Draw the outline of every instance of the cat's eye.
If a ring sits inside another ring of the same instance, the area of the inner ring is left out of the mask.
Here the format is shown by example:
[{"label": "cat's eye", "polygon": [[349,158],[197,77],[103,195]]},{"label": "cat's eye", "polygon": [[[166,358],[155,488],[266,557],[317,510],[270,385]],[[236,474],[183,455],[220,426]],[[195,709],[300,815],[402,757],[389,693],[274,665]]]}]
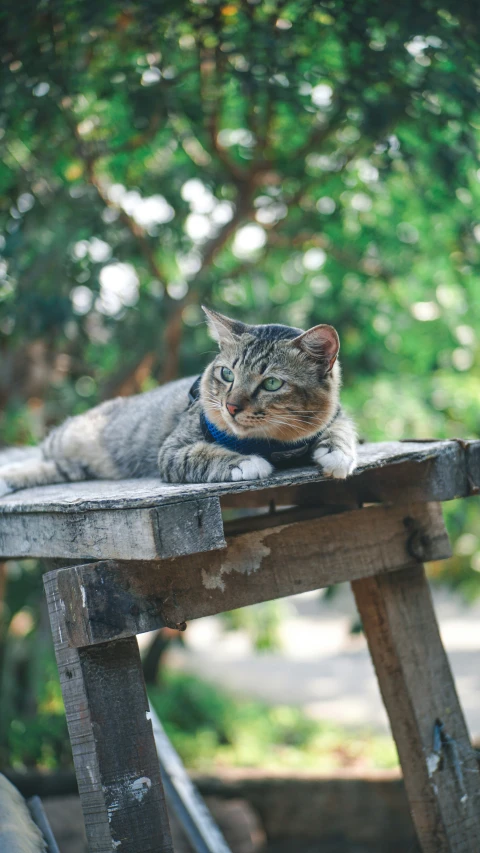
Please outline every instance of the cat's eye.
[{"label": "cat's eye", "polygon": [[228,383],[232,383],[234,379],[234,374],[230,369],[226,367],[222,367],[221,370],[221,376],[224,381]]},{"label": "cat's eye", "polygon": [[266,391],[276,391],[280,389],[284,385],[283,381],[275,377],[268,377],[263,381],[262,386]]}]

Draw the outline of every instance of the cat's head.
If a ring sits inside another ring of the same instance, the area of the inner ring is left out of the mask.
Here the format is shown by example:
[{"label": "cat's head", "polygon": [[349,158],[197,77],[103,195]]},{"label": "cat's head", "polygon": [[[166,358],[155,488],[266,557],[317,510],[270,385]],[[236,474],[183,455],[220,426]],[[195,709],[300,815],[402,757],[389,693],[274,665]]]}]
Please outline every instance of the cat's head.
[{"label": "cat's head", "polygon": [[210,330],[220,347],[220,352],[204,372],[201,384],[201,401],[207,416],[219,429],[230,432],[240,437],[265,438],[289,442],[314,435],[332,418],[337,408],[340,384],[340,370],[337,360],[339,341],[337,332],[331,325],[318,325],[307,331],[280,325],[246,325],[204,308]]}]

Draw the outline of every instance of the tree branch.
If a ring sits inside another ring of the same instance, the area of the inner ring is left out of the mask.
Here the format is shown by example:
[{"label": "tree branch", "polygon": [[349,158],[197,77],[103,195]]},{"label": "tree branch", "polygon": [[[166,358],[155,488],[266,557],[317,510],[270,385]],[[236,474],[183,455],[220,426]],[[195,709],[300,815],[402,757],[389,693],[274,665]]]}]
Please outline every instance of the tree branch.
[{"label": "tree branch", "polygon": [[152,115],[147,129],[142,133],[138,134],[122,145],[118,146],[119,147],[112,146],[111,141],[107,143],[108,149],[105,156],[112,156],[121,153],[130,152],[138,149],[153,140],[160,127],[160,123],[162,116],[160,111],[156,110]]},{"label": "tree branch", "polygon": [[132,235],[135,239],[142,254],[153,277],[164,283],[168,279],[155,257],[154,251],[143,228],[119,206],[111,201],[105,188],[95,172],[95,161],[84,159],[89,183],[95,188],[99,197],[106,206],[118,212],[120,221],[127,227]]},{"label": "tree branch", "polygon": [[205,246],[200,267],[194,278],[190,281],[188,294],[177,305],[170,317],[164,334],[166,359],[164,364],[161,378],[164,382],[169,381],[178,375],[179,361],[179,354],[182,332],[182,316],[185,306],[196,303],[207,295],[211,288],[211,283],[206,289],[203,275],[214,259],[216,255],[225,245],[242,221],[252,215],[253,211],[252,203],[255,192],[255,187],[253,179],[240,191],[235,212],[233,218],[223,226],[218,235],[208,242]]}]

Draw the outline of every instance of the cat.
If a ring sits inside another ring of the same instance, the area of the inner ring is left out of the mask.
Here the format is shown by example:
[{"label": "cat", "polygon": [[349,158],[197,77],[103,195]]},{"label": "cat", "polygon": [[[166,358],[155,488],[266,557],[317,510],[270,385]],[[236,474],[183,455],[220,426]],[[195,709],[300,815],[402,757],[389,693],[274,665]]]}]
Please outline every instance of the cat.
[{"label": "cat", "polygon": [[352,421],[342,410],[339,401],[341,379],[338,359],[339,337],[332,325],[318,325],[306,331],[282,325],[246,325],[204,307],[211,333],[219,345],[219,353],[200,377],[182,379],[135,396],[108,401],[83,414],[69,418],[49,434],[40,446],[41,456],[30,460],[0,467],[0,496],[28,487],[71,481],[156,476],[170,483],[194,483],[254,480],[268,477],[276,467],[314,461],[327,477],[346,478],[356,467],[356,431]]}]

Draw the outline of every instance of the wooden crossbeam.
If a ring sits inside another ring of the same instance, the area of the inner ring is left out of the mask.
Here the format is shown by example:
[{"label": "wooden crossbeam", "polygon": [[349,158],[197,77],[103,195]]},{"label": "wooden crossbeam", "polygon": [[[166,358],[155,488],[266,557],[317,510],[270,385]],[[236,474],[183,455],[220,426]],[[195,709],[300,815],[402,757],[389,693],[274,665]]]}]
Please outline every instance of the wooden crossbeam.
[{"label": "wooden crossbeam", "polygon": [[55,574],[70,645],[78,647],[107,642],[164,626],[178,626],[191,619],[222,612],[251,604],[415,565],[419,559],[428,560],[447,558],[451,553],[440,504],[418,504],[402,506],[377,506],[253,531],[228,538],[226,550],[155,562],[126,562],[104,561],[61,570]]}]

